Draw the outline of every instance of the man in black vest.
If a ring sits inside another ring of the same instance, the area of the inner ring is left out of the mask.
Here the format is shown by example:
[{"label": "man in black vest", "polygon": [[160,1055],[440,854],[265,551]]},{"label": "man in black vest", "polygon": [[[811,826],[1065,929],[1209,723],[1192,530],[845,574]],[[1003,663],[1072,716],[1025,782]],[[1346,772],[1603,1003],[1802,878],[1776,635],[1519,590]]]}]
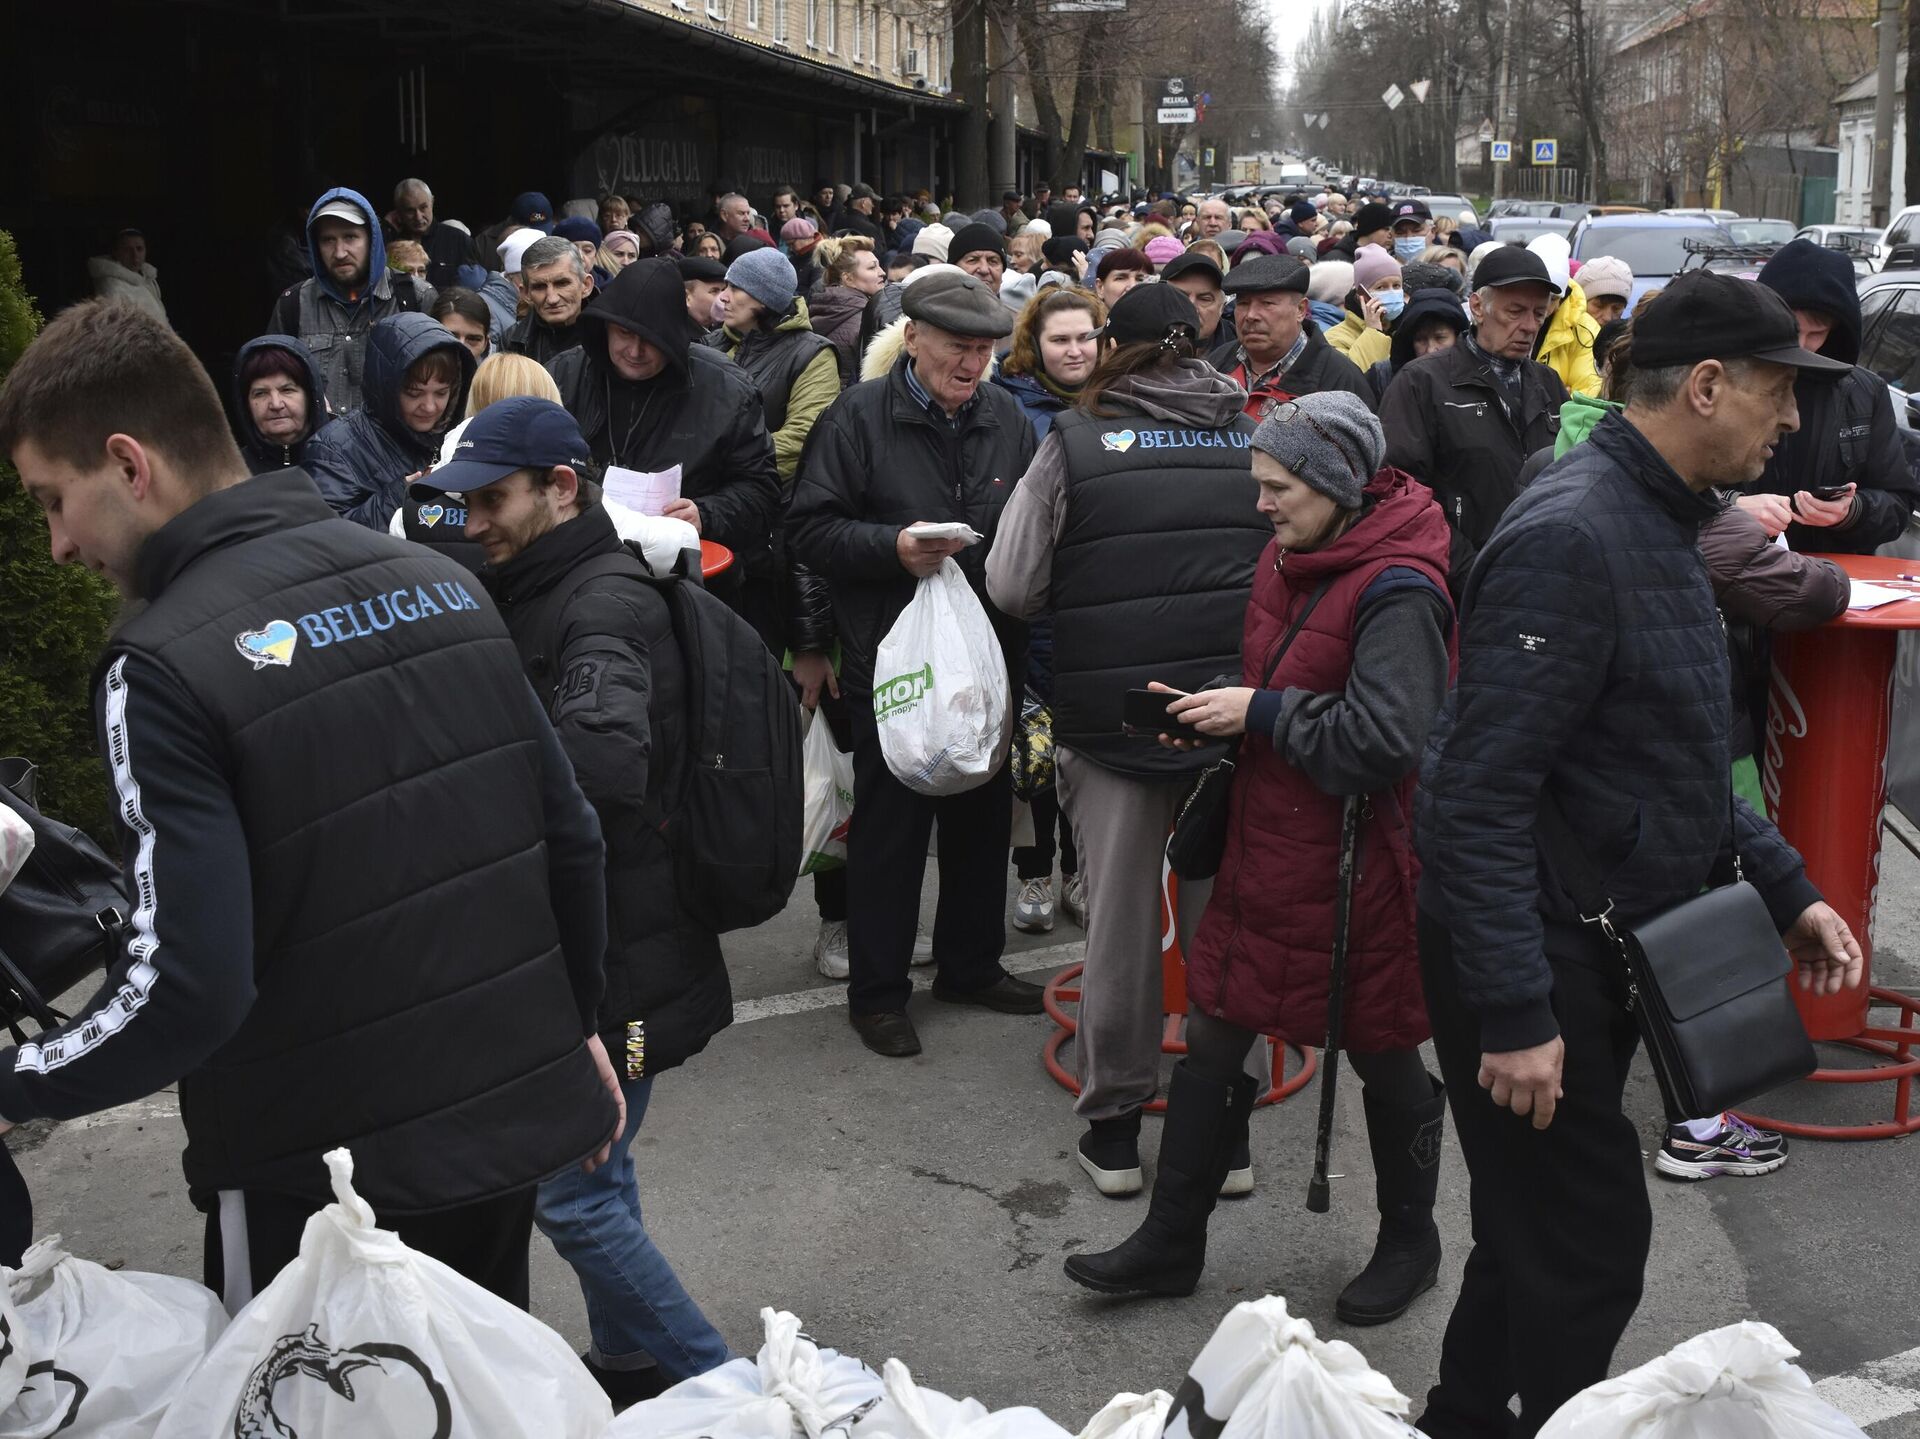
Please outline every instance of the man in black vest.
[{"label": "man in black vest", "polygon": [[[1041,988],[1006,974],[1002,964],[1011,804],[1010,776],[1004,764],[988,782],[960,794],[929,799],[895,778],[882,755],[872,700],[877,648],[915,593],[915,585],[952,554],[977,593],[984,592],[984,564],[1002,507],[1034,453],[1034,432],[1008,389],[984,383],[996,339],[1010,332],[1012,315],[980,280],[956,270],[916,279],[905,291],[904,356],[888,374],[848,389],[814,428],[789,511],[786,534],[796,558],[826,578],[832,592],[834,627],[843,651],[841,682],[854,723],[856,787],[861,797],[848,839],[849,1009],[853,1025],[869,1048],[890,1058],[916,1055],[922,1048],[905,1008],[911,992],[909,970],[930,832],[939,817],[940,900],[933,937],[936,998],[1019,1014],[1040,1012]],[[1025,670],[1025,629],[981,598],[1014,676]],[[987,537],[978,545],[916,537],[909,528],[919,521],[963,521]]]},{"label": "man in black vest", "polygon": [[575,421],[560,406],[536,397],[514,397],[495,404],[469,422],[456,457],[414,488],[417,495],[464,502],[467,534],[486,550],[484,580],[599,821],[607,844],[607,986],[597,1023],[606,1049],[619,1059],[627,1120],[609,1163],[588,1174],[567,1170],[541,1186],[537,1219],[542,1231],[575,1269],[586,1297],[592,1341],[586,1364],[616,1402],[632,1402],[726,1362],[729,1349],[651,1242],[642,1220],[631,1151],[656,1076],[699,1053],[732,1019],[730,986],[717,935],[688,916],[677,901],[671,856],[656,820],[684,757],[688,676],[666,602],[644,579],[641,563],[624,548],[593,482],[581,479],[588,449]]},{"label": "man in black vest", "polygon": [[70,1024],[0,1054],[0,1129],[28,1118],[86,1115],[179,1085],[190,1195],[207,1216],[206,1280],[236,1310],[295,1254],[306,1219],[331,1198],[323,1153],[350,1144],[359,1192],[406,1241],[524,1307],[536,1183],[579,1162],[598,1163],[624,1123],[617,1082],[596,1029],[607,935],[601,834],[500,620],[465,570],[422,549],[337,518],[300,469],[249,478],[205,371],[165,324],[121,304],[87,302],[64,311],[23,355],[0,390],[0,443],[46,516],[54,559],[85,564],[143,605],[115,634],[97,672],[100,743],[111,769],[132,914],[104,986]]}]

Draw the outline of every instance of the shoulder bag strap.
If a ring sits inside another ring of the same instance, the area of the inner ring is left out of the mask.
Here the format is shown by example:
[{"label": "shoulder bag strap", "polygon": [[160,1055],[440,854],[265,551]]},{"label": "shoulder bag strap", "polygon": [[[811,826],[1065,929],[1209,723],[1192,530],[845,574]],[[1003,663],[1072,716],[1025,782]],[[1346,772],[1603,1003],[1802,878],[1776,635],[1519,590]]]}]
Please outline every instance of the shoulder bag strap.
[{"label": "shoulder bag strap", "polygon": [[[1607,921],[1614,905],[1605,892],[1602,880],[1557,799],[1543,790],[1534,834],[1539,848],[1556,878],[1563,884],[1574,901],[1584,922],[1599,924],[1611,939],[1614,927]],[[1729,841],[1733,851],[1733,876],[1736,883],[1745,879],[1739,855],[1731,782],[1728,799]]]},{"label": "shoulder bag strap", "polygon": [[1284,657],[1300,631],[1326,592],[1331,582],[1329,578],[1322,581],[1310,594],[1306,603],[1283,637],[1267,669],[1261,688],[1267,688]]}]

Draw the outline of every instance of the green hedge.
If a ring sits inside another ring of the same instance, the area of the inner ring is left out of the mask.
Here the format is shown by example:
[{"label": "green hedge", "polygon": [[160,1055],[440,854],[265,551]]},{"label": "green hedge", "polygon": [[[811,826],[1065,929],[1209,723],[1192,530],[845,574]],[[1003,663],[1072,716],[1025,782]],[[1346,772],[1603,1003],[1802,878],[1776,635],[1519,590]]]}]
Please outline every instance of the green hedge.
[{"label": "green hedge", "polygon": [[[89,683],[93,664],[104,644],[119,601],[110,586],[80,566],[56,566],[50,558],[45,521],[4,456],[0,456],[0,754],[26,756],[40,765],[39,803],[44,812],[83,828],[104,841],[112,837],[107,777],[96,752]],[[37,332],[40,318],[25,290],[13,236],[0,229],[0,381]]]}]

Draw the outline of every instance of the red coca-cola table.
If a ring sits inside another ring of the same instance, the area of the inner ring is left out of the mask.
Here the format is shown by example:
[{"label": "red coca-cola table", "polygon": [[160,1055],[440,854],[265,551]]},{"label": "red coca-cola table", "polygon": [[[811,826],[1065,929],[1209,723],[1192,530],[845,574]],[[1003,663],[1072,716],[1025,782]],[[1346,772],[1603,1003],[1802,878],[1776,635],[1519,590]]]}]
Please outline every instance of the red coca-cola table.
[{"label": "red coca-cola table", "polygon": [[734,552],[728,547],[713,541],[702,539],[700,543],[703,578],[713,578],[728,571],[734,562]]},{"label": "red coca-cola table", "polygon": [[[1866,1052],[1875,1062],[1859,1068],[1820,1068],[1810,1078],[1823,1084],[1892,1084],[1893,1117],[1864,1124],[1820,1125],[1749,1114],[1754,1121],[1796,1136],[1836,1139],[1886,1138],[1920,1131],[1912,1103],[1913,1078],[1920,1073],[1919,999],[1871,984],[1871,929],[1878,887],[1894,667],[1900,631],[1920,628],[1920,583],[1901,581],[1900,574],[1920,569],[1912,559],[1828,555],[1854,579],[1905,590],[1916,597],[1868,610],[1852,610],[1819,629],[1775,636],[1767,722],[1759,753],[1762,786],[1781,832],[1805,859],[1808,876],[1854,932],[1868,961],[1862,986],[1827,997],[1792,991],[1810,1037]],[[1875,1010],[1894,1010],[1898,1025],[1874,1024]]]}]

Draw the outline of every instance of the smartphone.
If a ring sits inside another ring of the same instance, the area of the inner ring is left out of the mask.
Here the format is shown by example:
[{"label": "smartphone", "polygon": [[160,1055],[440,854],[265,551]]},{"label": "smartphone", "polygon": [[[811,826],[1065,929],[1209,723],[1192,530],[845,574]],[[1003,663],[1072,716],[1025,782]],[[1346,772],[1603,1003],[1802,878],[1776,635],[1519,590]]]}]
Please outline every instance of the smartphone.
[{"label": "smartphone", "polygon": [[1816,498],[1825,501],[1830,501],[1848,497],[1850,493],[1850,486],[1846,485],[1839,486],[1813,487],[1807,491]]},{"label": "smartphone", "polygon": [[1184,695],[1183,693],[1143,689],[1128,689],[1123,698],[1123,729],[1130,734],[1152,737],[1183,727],[1183,722],[1167,713],[1167,706]]},{"label": "smartphone", "polygon": [[1372,300],[1374,297],[1371,291],[1363,285],[1356,282],[1354,288],[1356,293],[1363,303]]}]

